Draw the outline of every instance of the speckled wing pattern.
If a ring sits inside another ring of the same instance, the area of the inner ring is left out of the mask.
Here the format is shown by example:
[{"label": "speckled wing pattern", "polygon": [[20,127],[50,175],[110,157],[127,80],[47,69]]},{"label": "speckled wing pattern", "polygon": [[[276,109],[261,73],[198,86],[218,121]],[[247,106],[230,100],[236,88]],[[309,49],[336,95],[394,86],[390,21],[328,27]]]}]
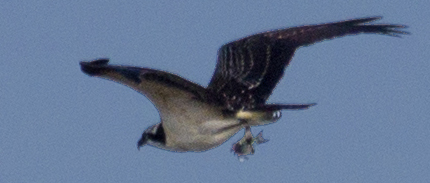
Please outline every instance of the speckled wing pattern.
[{"label": "speckled wing pattern", "polygon": [[382,24],[364,24],[366,23],[380,19],[381,17],[366,18],[349,20],[339,22],[315,25],[310,25],[271,31],[253,35],[224,45],[218,50],[218,59],[216,69],[207,89],[218,96],[224,105],[230,110],[247,109],[251,109],[263,105],[271,94],[276,85],[283,75],[285,68],[290,62],[296,49],[302,46],[304,46],[328,39],[362,33],[369,33],[382,34],[399,37],[399,34],[408,34],[408,33],[397,29],[407,27],[402,25]]}]

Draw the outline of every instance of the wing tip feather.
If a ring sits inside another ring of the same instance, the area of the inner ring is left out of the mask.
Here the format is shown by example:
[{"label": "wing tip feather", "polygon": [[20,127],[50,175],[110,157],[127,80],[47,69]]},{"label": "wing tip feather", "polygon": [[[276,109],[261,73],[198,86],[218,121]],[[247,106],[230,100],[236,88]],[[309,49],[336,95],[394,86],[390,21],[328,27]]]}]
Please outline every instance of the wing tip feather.
[{"label": "wing tip feather", "polygon": [[104,71],[103,66],[107,66],[109,61],[109,59],[105,58],[101,58],[103,59],[99,59],[91,61],[84,61],[80,62],[81,70],[86,74],[92,76],[99,75]]}]

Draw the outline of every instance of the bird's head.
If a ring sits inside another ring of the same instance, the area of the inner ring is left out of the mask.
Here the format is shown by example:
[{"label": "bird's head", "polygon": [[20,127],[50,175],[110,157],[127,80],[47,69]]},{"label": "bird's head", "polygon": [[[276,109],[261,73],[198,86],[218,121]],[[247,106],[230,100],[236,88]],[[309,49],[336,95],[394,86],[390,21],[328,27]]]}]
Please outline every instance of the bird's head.
[{"label": "bird's head", "polygon": [[162,123],[158,123],[158,124],[152,126],[146,129],[143,133],[141,138],[138,142],[137,145],[137,147],[140,151],[140,147],[141,147],[147,144],[157,147],[161,148],[165,146],[166,142],[166,137]]}]

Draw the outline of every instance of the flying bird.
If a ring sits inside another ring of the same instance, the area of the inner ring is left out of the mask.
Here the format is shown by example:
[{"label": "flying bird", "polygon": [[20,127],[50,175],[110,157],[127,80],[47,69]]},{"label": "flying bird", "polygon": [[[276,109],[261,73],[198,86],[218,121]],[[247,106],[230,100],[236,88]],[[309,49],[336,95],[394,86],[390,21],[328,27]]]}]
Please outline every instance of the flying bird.
[{"label": "flying bird", "polygon": [[378,34],[398,37],[409,32],[398,30],[407,26],[392,24],[367,24],[371,22],[382,18],[380,17],[369,17],[315,25],[308,25],[265,32],[249,36],[223,45],[218,52],[218,58],[215,71],[212,78],[206,88],[169,72],[145,68],[117,65],[110,65],[108,59],[100,59],[80,62],[81,69],[86,75],[99,77],[117,82],[132,88],[147,97],[157,108],[161,118],[160,122],[145,129],[137,144],[138,148],[148,144],[166,150],[178,152],[185,152],[190,151],[199,152],[209,150],[222,144],[243,128],[245,128],[245,134],[243,138],[233,145],[232,151],[239,156],[249,155],[254,153],[253,143],[262,143],[266,142],[261,133],[254,138],[249,127],[269,124],[277,121],[281,116],[281,110],[290,110],[307,109],[316,103],[300,104],[267,104],[267,100],[283,75],[285,69],[290,62],[296,49],[321,41],[349,35],[364,33]]}]

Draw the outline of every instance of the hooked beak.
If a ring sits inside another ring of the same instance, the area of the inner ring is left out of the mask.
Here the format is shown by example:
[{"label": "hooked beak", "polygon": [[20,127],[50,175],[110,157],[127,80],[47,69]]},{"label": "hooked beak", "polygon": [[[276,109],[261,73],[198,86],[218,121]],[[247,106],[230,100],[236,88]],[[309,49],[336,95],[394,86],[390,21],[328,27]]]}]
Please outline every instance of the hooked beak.
[{"label": "hooked beak", "polygon": [[142,138],[138,141],[137,145],[137,149],[140,150],[140,148],[147,144],[147,142],[148,140],[146,136],[142,135]]}]

